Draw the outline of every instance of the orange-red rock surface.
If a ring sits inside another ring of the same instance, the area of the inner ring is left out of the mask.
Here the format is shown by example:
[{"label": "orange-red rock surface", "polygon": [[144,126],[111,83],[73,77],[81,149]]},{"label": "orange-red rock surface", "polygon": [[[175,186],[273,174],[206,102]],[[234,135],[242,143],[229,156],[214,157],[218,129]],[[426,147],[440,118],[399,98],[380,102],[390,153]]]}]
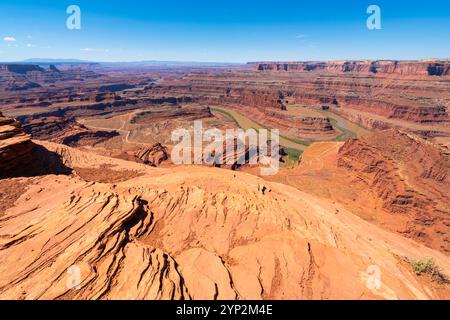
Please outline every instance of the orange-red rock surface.
[{"label": "orange-red rock surface", "polygon": [[30,165],[32,160],[31,155],[31,151],[33,147],[30,136],[24,133],[19,122],[13,119],[4,117],[0,112],[0,177],[5,176],[15,171],[24,169],[22,168]]},{"label": "orange-red rock surface", "polygon": [[[52,175],[30,178],[26,190],[0,217],[0,298],[17,299],[333,299],[425,299],[446,297],[448,290],[445,284],[439,285],[414,274],[404,258],[433,257],[444,272],[450,272],[450,257],[403,237],[381,229],[359,218],[341,206],[285,185],[269,182],[248,174],[213,168],[178,167],[174,169],[157,169],[131,162],[97,156],[57,144],[42,143],[43,147],[61,155],[66,166],[79,168],[71,175]],[[132,171],[139,174],[128,174],[118,183],[96,182],[95,170],[101,171],[104,179],[111,172]],[[368,285],[370,268],[380,268],[382,286],[378,289]],[[73,282],[74,270],[78,273],[80,282]],[[91,168],[90,174],[82,169]],[[76,171],[84,172],[82,178]],[[23,178],[14,181],[23,182]]]},{"label": "orange-red rock surface", "polygon": [[21,176],[27,176],[42,175],[56,173],[69,173],[71,169],[63,165],[61,161],[60,156],[55,153],[51,152],[39,145],[37,145],[32,141],[30,136],[25,133],[17,120],[11,118],[5,117],[0,112],[0,179]]},{"label": "orange-red rock surface", "polygon": [[342,204],[361,217],[384,228],[404,235],[449,255],[450,233],[450,185],[449,181],[450,167],[450,151],[446,148],[406,133],[395,130],[388,130],[344,142],[327,142],[314,144],[306,150],[298,167],[293,170],[286,170],[278,177],[271,178]]}]

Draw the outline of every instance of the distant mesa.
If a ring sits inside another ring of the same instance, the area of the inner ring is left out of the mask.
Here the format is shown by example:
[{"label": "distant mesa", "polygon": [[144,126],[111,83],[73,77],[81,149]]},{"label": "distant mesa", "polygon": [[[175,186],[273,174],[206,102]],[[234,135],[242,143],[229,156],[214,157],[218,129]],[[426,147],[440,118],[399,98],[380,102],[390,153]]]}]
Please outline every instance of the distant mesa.
[{"label": "distant mesa", "polygon": [[55,65],[50,65],[49,68],[50,71],[59,72],[61,72],[58,68],[57,69]]},{"label": "distant mesa", "polygon": [[389,75],[414,76],[450,76],[450,60],[444,60],[432,59],[430,60],[404,61],[390,60],[379,60],[373,61],[369,60],[351,61],[337,61],[319,62],[315,61],[305,62],[260,62],[248,63],[255,66],[258,71],[312,72],[352,73]]}]

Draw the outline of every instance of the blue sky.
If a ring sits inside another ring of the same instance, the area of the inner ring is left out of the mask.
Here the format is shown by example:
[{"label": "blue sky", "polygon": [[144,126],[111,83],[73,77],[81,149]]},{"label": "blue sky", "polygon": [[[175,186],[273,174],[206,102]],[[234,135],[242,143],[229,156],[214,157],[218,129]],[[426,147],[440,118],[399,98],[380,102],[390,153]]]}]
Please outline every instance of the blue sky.
[{"label": "blue sky", "polygon": [[[29,58],[74,58],[101,61],[173,60],[191,61],[240,62],[263,60],[322,60],[345,59],[401,59],[450,58],[450,0],[407,1],[403,0],[372,1],[358,0],[335,1],[317,0],[313,1],[259,0],[166,0],[162,1],[146,0],[107,1],[100,0],[0,0],[0,61],[14,61]],[[74,3],[81,8],[82,18],[81,30],[67,30],[66,25],[66,8]],[[368,30],[366,24],[367,16],[366,9],[371,3],[381,7],[382,30]]]}]

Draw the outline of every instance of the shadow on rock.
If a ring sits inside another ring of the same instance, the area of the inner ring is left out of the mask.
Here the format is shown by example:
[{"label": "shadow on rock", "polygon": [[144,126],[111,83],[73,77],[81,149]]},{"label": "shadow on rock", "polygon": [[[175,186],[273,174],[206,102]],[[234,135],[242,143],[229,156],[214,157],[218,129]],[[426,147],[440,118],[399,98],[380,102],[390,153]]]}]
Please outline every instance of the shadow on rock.
[{"label": "shadow on rock", "polygon": [[7,167],[0,170],[0,178],[6,178],[29,177],[53,174],[58,175],[67,175],[72,173],[72,169],[68,167],[64,164],[60,155],[54,152],[48,150],[44,147],[30,142],[32,144],[29,153],[21,157],[20,160],[12,164],[10,163]]}]

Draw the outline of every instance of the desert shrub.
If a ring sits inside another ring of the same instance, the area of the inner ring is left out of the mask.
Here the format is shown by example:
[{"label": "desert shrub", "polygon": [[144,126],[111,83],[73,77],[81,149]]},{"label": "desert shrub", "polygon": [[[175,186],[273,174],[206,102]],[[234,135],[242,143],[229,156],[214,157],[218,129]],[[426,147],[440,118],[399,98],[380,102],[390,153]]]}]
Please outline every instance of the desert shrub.
[{"label": "desert shrub", "polygon": [[445,274],[443,274],[439,267],[434,262],[433,258],[423,259],[425,260],[419,260],[411,259],[407,258],[407,261],[411,266],[414,273],[419,276],[424,274],[429,275],[431,276],[432,280],[437,282],[440,283],[447,283],[448,280]]}]

